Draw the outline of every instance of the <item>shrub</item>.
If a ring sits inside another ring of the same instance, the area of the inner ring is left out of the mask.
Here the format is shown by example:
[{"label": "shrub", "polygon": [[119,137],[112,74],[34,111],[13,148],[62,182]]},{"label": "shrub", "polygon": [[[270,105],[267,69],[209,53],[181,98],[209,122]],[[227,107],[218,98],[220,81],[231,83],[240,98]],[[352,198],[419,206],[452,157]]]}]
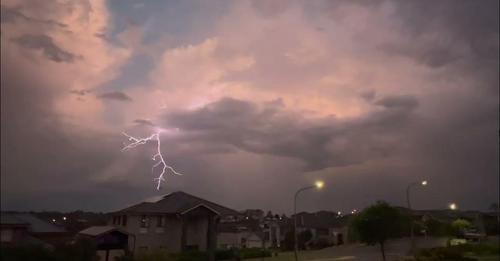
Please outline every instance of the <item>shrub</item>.
[{"label": "shrub", "polygon": [[239,253],[238,249],[233,248],[231,249],[222,249],[216,250],[215,255],[215,259],[218,260],[231,260],[238,259],[240,254]]}]

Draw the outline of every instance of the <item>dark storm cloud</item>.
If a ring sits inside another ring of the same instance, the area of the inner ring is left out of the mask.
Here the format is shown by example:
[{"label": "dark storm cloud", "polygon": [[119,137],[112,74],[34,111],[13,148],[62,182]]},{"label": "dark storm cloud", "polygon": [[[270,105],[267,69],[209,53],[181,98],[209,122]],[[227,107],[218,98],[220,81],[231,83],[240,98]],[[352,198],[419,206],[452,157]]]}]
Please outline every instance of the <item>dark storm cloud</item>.
[{"label": "dark storm cloud", "polygon": [[[153,122],[180,130],[178,134],[161,138],[169,162],[185,175],[181,177],[188,192],[223,203],[229,200],[234,208],[256,207],[289,211],[287,202],[297,188],[321,174],[332,188],[303,199],[312,210],[359,206],[363,207],[377,199],[384,199],[396,204],[404,204],[404,188],[408,183],[425,177],[431,183],[423,190],[415,191],[415,207],[420,208],[438,208],[453,200],[465,208],[482,209],[498,198],[498,39],[498,1],[438,1],[390,1],[397,7],[395,18],[403,36],[377,49],[384,55],[414,60],[417,65],[433,72],[437,82],[448,84],[423,86],[413,89],[403,85],[396,91],[415,95],[398,95],[379,89],[358,93],[369,108],[367,114],[341,119],[333,117],[311,118],[291,110],[280,99],[265,103],[226,98],[195,110],[170,112]],[[137,201],[155,192],[150,173],[151,162],[147,146],[120,154],[124,138],[117,129],[115,135],[90,131],[94,126],[71,126],[52,110],[61,92],[68,94],[69,88],[58,90],[47,85],[41,74],[27,72],[15,57],[5,58],[9,53],[2,45],[2,65],[1,69],[2,209],[84,209],[109,211]],[[280,16],[288,6],[253,6],[265,17]],[[2,24],[28,20],[14,10],[5,10],[2,6]],[[110,92],[99,98],[123,101],[132,100],[126,93]],[[355,1],[362,8],[381,8],[386,1]],[[136,119],[134,129],[146,128],[154,123],[145,119]],[[303,75],[284,70],[287,80],[303,79]],[[334,8],[354,2],[350,1],[328,1]],[[87,95],[86,89],[69,91],[79,97]],[[26,43],[31,48],[43,50],[46,57],[53,60],[43,47]],[[175,179],[169,179],[165,185],[178,189]],[[303,170],[315,172],[304,175]],[[367,27],[375,32],[377,28]]]},{"label": "dark storm cloud", "polygon": [[98,98],[112,100],[127,102],[133,101],[132,100],[132,98],[125,93],[120,91],[111,91],[113,92],[109,92],[98,95]]},{"label": "dark storm cloud", "polygon": [[[58,93],[44,85],[44,81],[36,76],[26,77],[26,73],[16,60],[10,60],[6,55],[2,55],[2,64],[6,63],[10,66],[1,66],[1,147],[2,209],[23,209],[21,208],[39,209],[43,207],[47,209],[54,209],[63,207],[59,202],[72,195],[67,195],[56,199],[56,195],[62,191],[87,190],[94,190],[95,182],[89,181],[89,175],[105,167],[113,157],[112,148],[121,146],[119,141],[106,135],[90,132],[84,135],[79,134],[61,123],[61,118],[51,110],[51,103]],[[80,197],[80,202],[91,203]],[[67,201],[66,209],[72,209]],[[55,199],[51,202],[48,198]]]},{"label": "dark storm cloud", "polygon": [[368,102],[372,101],[376,96],[376,91],[374,90],[366,90],[368,91],[364,91],[359,94],[361,98]]},{"label": "dark storm cloud", "polygon": [[20,8],[16,8],[4,6],[3,5],[0,7],[1,19],[1,23],[14,23],[18,19],[25,20],[23,21],[30,22],[40,24],[44,24],[50,26],[56,26],[62,28],[68,27],[64,24],[53,20],[47,19],[39,19],[27,16],[28,15],[23,14]]},{"label": "dark storm cloud", "polygon": [[412,96],[406,95],[402,96],[391,96],[385,97],[374,103],[378,105],[388,108],[395,108],[412,109],[418,106],[418,102],[416,98]]},{"label": "dark storm cloud", "polygon": [[224,144],[251,152],[268,154],[299,159],[305,163],[307,170],[317,170],[329,167],[358,164],[370,159],[388,156],[391,152],[392,143],[385,144],[377,142],[377,138],[385,135],[386,129],[396,136],[398,132],[406,126],[413,110],[417,105],[416,99],[410,96],[382,98],[381,103],[386,109],[356,120],[342,121],[331,118],[324,118],[317,120],[307,120],[298,115],[286,112],[285,108],[274,103],[267,103],[261,106],[250,102],[226,98],[198,110],[171,114],[166,116],[166,121],[169,126],[176,127],[190,134],[187,139],[191,142],[214,144]]},{"label": "dark storm cloud", "polygon": [[151,121],[147,119],[135,119],[134,122],[135,123],[139,125],[155,126],[155,124]]},{"label": "dark storm cloud", "polygon": [[423,1],[392,1],[396,7],[398,19],[402,22],[401,32],[405,34],[407,41],[399,43],[387,43],[380,48],[392,54],[405,56],[413,59],[417,62],[435,68],[451,65],[457,74],[474,74],[483,81],[489,81],[488,88],[494,92],[498,93],[499,40],[499,1],[493,0],[478,1],[456,0],[435,1],[425,0]]},{"label": "dark storm cloud", "polygon": [[84,96],[91,92],[91,90],[83,89],[80,89],[76,90],[72,90],[69,92],[78,96]]},{"label": "dark storm cloud", "polygon": [[25,48],[38,50],[42,50],[45,56],[51,60],[58,62],[73,62],[78,56],[75,55],[62,49],[56,45],[51,37],[43,34],[35,35],[27,34],[12,40],[21,46]]}]

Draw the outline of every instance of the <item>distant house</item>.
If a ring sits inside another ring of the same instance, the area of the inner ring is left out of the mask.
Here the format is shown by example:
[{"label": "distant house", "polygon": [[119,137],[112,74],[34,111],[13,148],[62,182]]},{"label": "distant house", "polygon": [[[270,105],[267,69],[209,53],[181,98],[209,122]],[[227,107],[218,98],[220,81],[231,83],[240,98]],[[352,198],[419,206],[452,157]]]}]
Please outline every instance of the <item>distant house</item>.
[{"label": "distant house", "polygon": [[92,240],[95,244],[97,250],[96,253],[99,258],[99,261],[115,260],[115,258],[125,255],[129,249],[128,245],[129,239],[129,234],[121,229],[111,226],[95,226],[87,228],[81,231],[76,235],[76,239],[88,239]]},{"label": "distant house", "polygon": [[228,208],[181,191],[178,191],[149,201],[140,203],[124,209],[111,213],[108,225],[120,228],[131,235],[135,238],[135,243],[130,241],[132,237],[129,237],[129,247],[132,252],[137,253],[143,251],[148,251],[158,249],[162,249],[172,252],[179,252],[185,250],[196,250],[212,252],[216,246],[216,227],[220,220],[227,216],[240,216],[240,213]]},{"label": "distant house", "polygon": [[1,212],[0,227],[1,243],[7,245],[16,245],[31,244],[42,245],[47,247],[51,247],[58,244],[62,244],[66,242],[70,239],[70,235],[62,228],[42,220],[28,213]]},{"label": "distant house", "polygon": [[313,213],[302,212],[297,214],[297,230],[299,233],[307,230],[312,233],[312,240],[316,240],[321,238],[328,240],[329,244],[340,245],[346,242],[348,231],[348,220],[349,216],[341,216],[334,212],[326,211],[321,211]]},{"label": "distant house", "polygon": [[247,219],[259,220],[263,220],[264,216],[264,211],[260,209],[248,209],[243,211],[242,212],[243,216]]},{"label": "distant house", "polygon": [[[249,211],[247,210],[243,211],[244,217],[243,219],[233,222],[227,222],[219,224],[218,229],[218,246],[224,248],[228,248],[232,247],[241,248],[255,247],[262,248],[279,248],[285,237],[285,231],[289,230],[289,218],[278,216],[268,216],[264,217],[259,214],[264,212],[257,210],[253,210]],[[252,216],[252,212],[257,214]]]},{"label": "distant house", "polygon": [[217,240],[217,244],[218,248],[222,249],[237,248],[261,248],[265,246],[262,236],[262,233],[255,229],[251,229],[245,226],[237,226],[229,224],[220,224],[218,227]]}]

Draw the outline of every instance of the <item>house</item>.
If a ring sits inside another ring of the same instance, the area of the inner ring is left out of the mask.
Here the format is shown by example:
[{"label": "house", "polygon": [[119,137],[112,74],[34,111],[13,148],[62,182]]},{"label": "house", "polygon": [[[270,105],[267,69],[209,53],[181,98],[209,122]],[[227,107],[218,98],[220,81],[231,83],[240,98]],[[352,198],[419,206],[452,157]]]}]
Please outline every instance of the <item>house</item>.
[{"label": "house", "polygon": [[260,209],[248,209],[243,211],[242,212],[243,216],[247,219],[259,220],[263,220],[264,216],[264,211]]},{"label": "house", "polygon": [[[129,248],[134,254],[143,251],[149,251],[157,249],[162,249],[172,252],[178,252],[186,250],[194,250],[207,251],[211,257],[216,246],[216,230],[218,222],[227,216],[236,217],[242,215],[231,209],[181,191],[177,191],[166,195],[143,202],[115,212],[111,213],[108,225],[119,228],[134,237],[129,237]],[[135,242],[131,242],[132,238],[135,238]]]},{"label": "house", "polygon": [[236,226],[232,224],[220,224],[218,227],[217,240],[217,244],[218,248],[222,249],[239,248],[260,248],[265,247],[265,245],[262,237],[262,233],[255,229],[250,229],[245,226]]},{"label": "house", "polygon": [[283,216],[268,216],[264,217],[259,214],[263,211],[256,210],[257,215],[251,215],[252,211],[247,210],[243,212],[244,218],[234,222],[228,222],[219,224],[218,229],[218,246],[225,248],[232,248],[230,247],[241,248],[255,247],[262,248],[280,248],[281,244],[285,237],[285,231],[289,230],[290,224],[289,219]]},{"label": "house", "polygon": [[320,239],[326,239],[330,244],[339,245],[343,244],[346,242],[348,231],[348,222],[349,216],[342,216],[335,212],[327,211],[320,211],[313,213],[301,212],[296,215],[297,221],[297,229],[298,233],[300,233],[307,230],[311,232],[312,236],[312,241]]},{"label": "house", "polygon": [[70,235],[64,229],[60,227],[42,220],[31,214],[27,213],[1,212],[0,225],[1,243],[7,245],[16,245],[31,244],[42,245],[46,247],[52,247],[58,244],[62,244],[70,240]]},{"label": "house", "polygon": [[115,260],[116,257],[122,256],[126,254],[128,250],[129,234],[119,228],[111,226],[93,226],[78,232],[75,239],[88,239],[92,240],[95,244],[96,248],[96,253],[99,258],[99,261]]}]

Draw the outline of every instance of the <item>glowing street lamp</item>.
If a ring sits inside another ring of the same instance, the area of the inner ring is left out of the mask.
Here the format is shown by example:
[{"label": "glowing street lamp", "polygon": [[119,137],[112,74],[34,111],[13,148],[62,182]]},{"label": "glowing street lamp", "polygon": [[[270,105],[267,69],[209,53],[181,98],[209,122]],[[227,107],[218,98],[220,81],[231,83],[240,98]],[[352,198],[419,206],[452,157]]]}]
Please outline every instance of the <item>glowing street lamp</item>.
[{"label": "glowing street lamp", "polygon": [[[411,214],[410,192],[410,190],[413,186],[422,185],[420,186],[425,186],[428,184],[427,180],[424,180],[420,182],[414,182],[410,183],[407,187],[406,193],[408,209]],[[411,246],[410,250],[412,254],[414,251],[415,246],[414,235],[414,224],[413,219],[411,216],[410,229]]]},{"label": "glowing street lamp", "polygon": [[456,203],[450,203],[448,207],[450,208],[448,209],[455,210],[458,208],[458,207]]},{"label": "glowing street lamp", "polygon": [[313,189],[315,188],[319,190],[323,188],[324,186],[324,182],[322,181],[316,181],[313,186],[310,186],[304,187],[300,189],[295,193],[294,200],[294,248],[295,260],[298,261],[298,242],[297,223],[297,198],[300,193],[306,190]]}]

